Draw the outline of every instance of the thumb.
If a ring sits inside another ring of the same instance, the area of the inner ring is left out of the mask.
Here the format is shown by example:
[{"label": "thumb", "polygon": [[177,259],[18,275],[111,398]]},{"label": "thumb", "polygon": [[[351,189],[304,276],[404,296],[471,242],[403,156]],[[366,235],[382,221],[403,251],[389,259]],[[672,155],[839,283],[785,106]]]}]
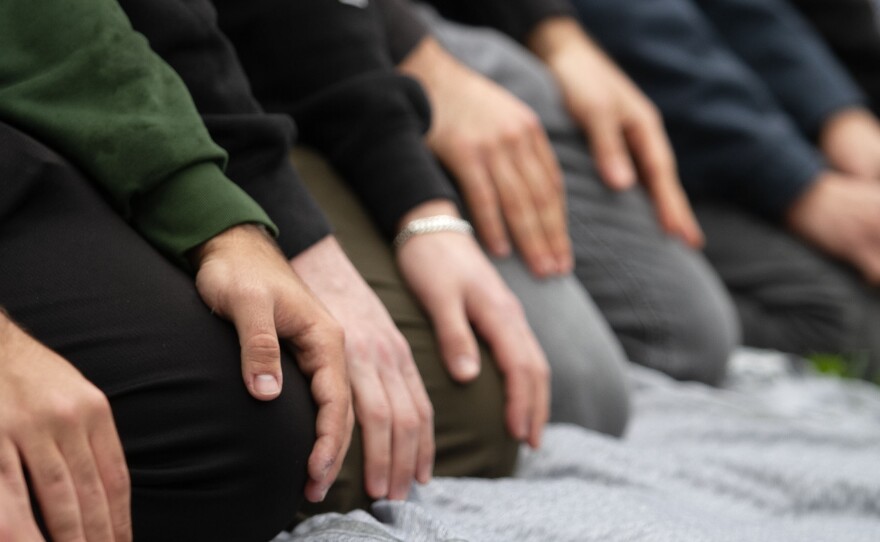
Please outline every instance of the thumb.
[{"label": "thumb", "polygon": [[267,306],[250,305],[245,315],[234,314],[233,320],[238,333],[241,349],[242,377],[249,392],[254,398],[266,401],[274,399],[280,395],[282,386],[281,355],[280,346],[275,327],[271,304]]},{"label": "thumb", "polygon": [[469,382],[476,378],[480,371],[480,359],[476,339],[471,328],[463,305],[451,302],[429,309],[441,351],[441,355],[451,376],[459,382]]}]

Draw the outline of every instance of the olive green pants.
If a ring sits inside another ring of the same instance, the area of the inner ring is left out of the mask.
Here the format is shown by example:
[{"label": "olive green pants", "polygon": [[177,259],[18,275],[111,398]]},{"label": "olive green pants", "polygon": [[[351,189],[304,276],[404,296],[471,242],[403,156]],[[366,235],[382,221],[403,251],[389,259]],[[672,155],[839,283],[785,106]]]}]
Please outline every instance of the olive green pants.
[{"label": "olive green pants", "polygon": [[[354,194],[322,158],[309,151],[297,148],[292,155],[297,169],[335,228],[335,235],[350,259],[387,308],[395,323],[408,341],[435,411],[436,476],[473,477],[499,477],[512,475],[516,460],[518,445],[507,432],[504,411],[504,389],[502,379],[485,346],[481,344],[482,372],[474,382],[464,385],[452,381],[445,369],[431,323],[397,272],[391,247],[378,230]],[[340,512],[367,507],[371,502],[364,489],[363,457],[359,432],[357,428],[341,473],[324,503],[318,506],[310,506],[306,513],[335,511]]]}]

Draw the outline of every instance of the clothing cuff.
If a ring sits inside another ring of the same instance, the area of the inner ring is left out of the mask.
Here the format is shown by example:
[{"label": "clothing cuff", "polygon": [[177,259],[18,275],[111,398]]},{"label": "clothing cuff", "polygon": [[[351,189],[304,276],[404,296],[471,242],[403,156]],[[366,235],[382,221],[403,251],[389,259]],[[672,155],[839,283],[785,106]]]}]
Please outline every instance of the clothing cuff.
[{"label": "clothing cuff", "polygon": [[399,64],[430,32],[428,28],[416,14],[409,0],[375,0],[384,24],[390,52],[394,64]]},{"label": "clothing cuff", "polygon": [[131,220],[135,228],[159,249],[174,259],[176,263],[188,268],[188,263],[185,256],[188,251],[233,226],[245,223],[254,223],[266,226],[273,235],[277,236],[278,230],[263,210],[237,186],[225,177],[219,167],[213,163],[201,163],[182,170],[148,193],[133,200]]},{"label": "clothing cuff", "polygon": [[810,188],[825,167],[824,161],[816,150],[805,145],[803,149],[796,149],[789,147],[772,149],[763,159],[755,162],[760,169],[743,176],[747,181],[743,183],[736,196],[741,203],[759,214],[774,220],[781,220],[791,205]]},{"label": "clothing cuff", "polygon": [[352,183],[353,187],[369,210],[383,233],[389,239],[394,237],[399,223],[403,216],[417,206],[430,200],[439,199],[457,200],[454,189],[433,158],[424,147],[419,129],[409,126],[389,126],[384,133],[376,135],[373,151],[361,154],[360,160],[345,163],[347,171],[340,171],[354,181],[355,174],[362,181]]}]

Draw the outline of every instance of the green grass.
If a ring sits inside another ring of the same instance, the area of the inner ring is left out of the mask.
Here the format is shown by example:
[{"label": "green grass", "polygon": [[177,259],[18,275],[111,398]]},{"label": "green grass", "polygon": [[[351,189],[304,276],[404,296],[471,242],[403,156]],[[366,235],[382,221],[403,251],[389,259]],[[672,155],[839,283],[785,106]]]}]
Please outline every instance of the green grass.
[{"label": "green grass", "polygon": [[821,373],[842,378],[868,380],[880,386],[880,371],[875,369],[872,371],[870,361],[866,353],[859,353],[855,354],[814,354],[806,357],[814,369]]}]

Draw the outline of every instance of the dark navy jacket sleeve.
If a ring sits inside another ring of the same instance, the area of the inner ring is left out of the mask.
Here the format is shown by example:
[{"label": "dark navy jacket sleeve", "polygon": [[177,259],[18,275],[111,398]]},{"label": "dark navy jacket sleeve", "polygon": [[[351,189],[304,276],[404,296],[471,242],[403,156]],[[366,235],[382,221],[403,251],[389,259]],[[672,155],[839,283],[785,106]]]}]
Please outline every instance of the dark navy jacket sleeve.
[{"label": "dark navy jacket sleeve", "polygon": [[703,11],[730,47],[757,72],[804,132],[811,138],[817,137],[823,124],[831,114],[844,108],[865,103],[864,98],[850,77],[819,36],[799,14],[782,0],[697,0]]},{"label": "dark navy jacket sleeve", "polygon": [[218,27],[214,10],[208,0],[118,0],[136,29],[146,36],[152,49],[178,73],[185,83],[212,138],[230,154],[226,174],[264,208],[280,231],[278,242],[286,257],[293,257],[330,233],[329,223],[292,168],[289,157],[293,134],[293,123],[286,115],[268,115],[264,113],[251,93],[247,80],[231,46]]},{"label": "dark navy jacket sleeve", "polygon": [[837,57],[842,61],[868,97],[870,105],[875,113],[880,115],[880,4],[874,0],[793,0],[793,3],[821,34]]},{"label": "dark navy jacket sleeve", "polygon": [[391,61],[380,14],[372,2],[359,6],[334,0],[215,0],[221,26],[235,45],[258,99],[268,110],[291,114],[296,121],[301,142],[321,151],[354,189],[385,234],[392,237],[402,216],[420,203],[436,198],[455,199],[454,190],[424,145],[422,137],[430,122],[430,111],[424,91],[414,80],[397,73]]},{"label": "dark navy jacket sleeve", "polygon": [[678,160],[682,180],[691,195],[730,198],[759,213],[778,218],[809,186],[824,166],[821,156],[804,137],[757,75],[726,48],[711,24],[691,0],[574,0],[584,25],[658,106],[662,113]]}]

